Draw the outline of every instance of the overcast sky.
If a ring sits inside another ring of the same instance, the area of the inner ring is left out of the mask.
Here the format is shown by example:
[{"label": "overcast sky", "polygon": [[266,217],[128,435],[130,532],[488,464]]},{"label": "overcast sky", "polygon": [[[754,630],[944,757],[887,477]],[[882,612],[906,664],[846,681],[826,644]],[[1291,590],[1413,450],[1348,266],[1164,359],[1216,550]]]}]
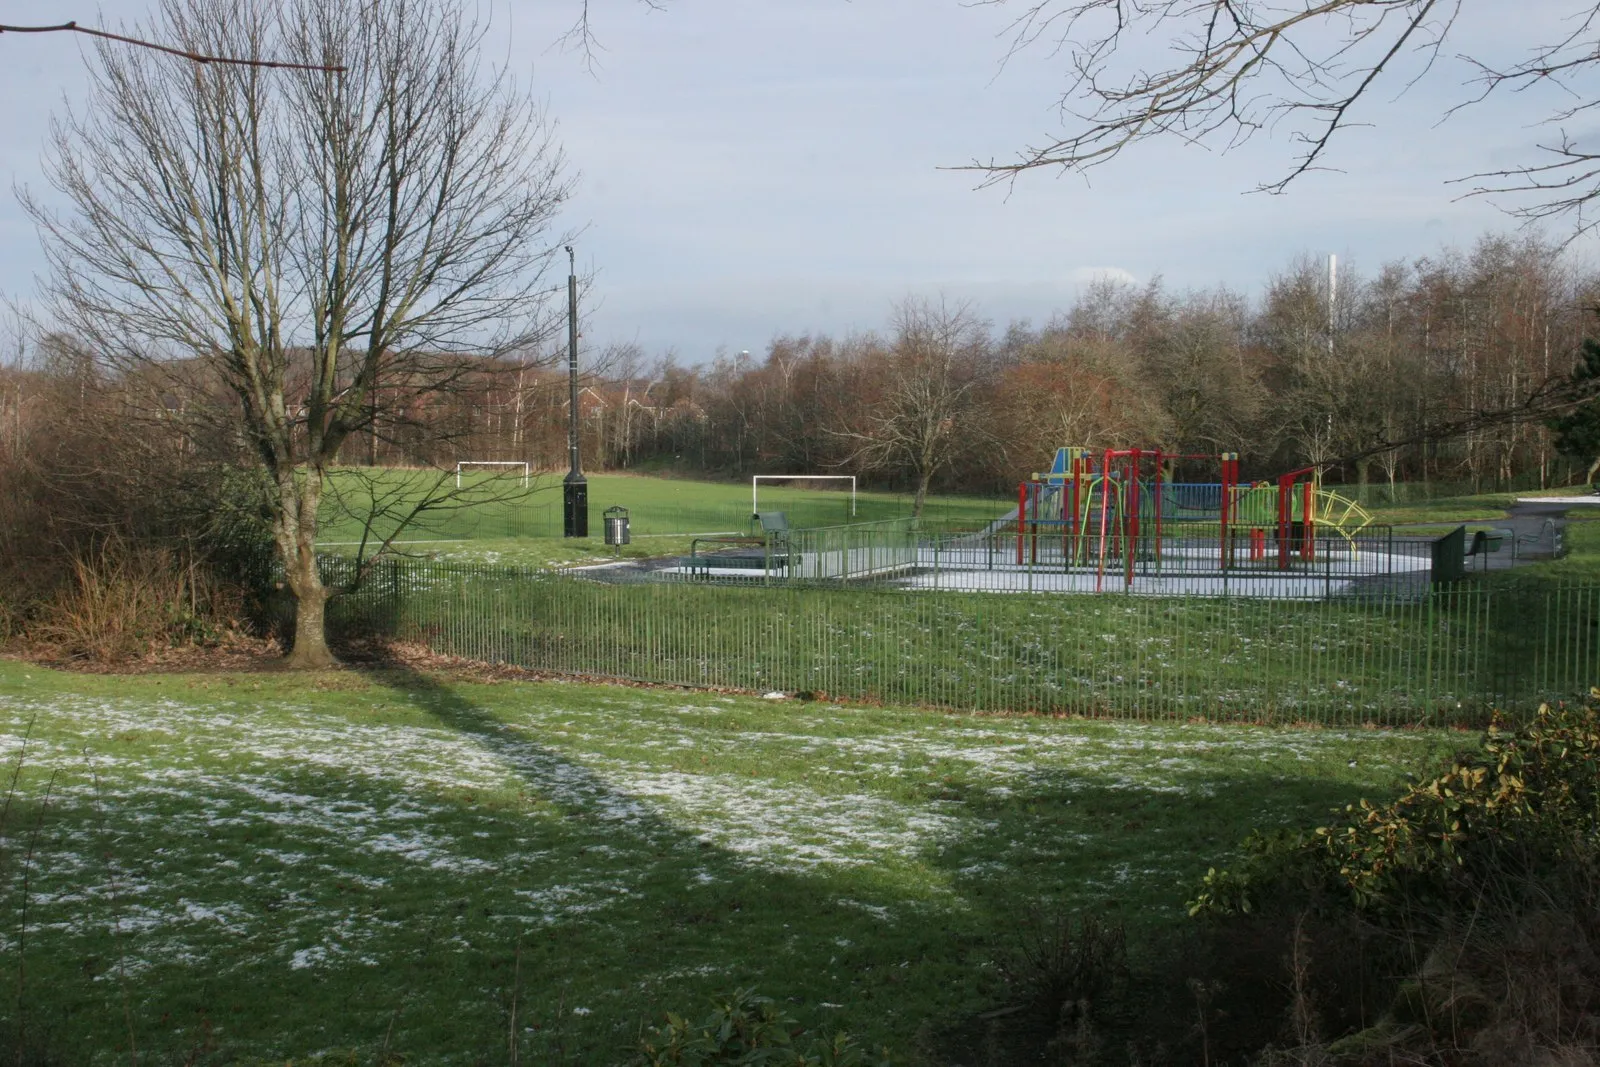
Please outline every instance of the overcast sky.
[{"label": "overcast sky", "polygon": [[[1295,256],[1336,254],[1359,269],[1462,245],[1515,223],[1486,202],[1461,200],[1445,180],[1523,158],[1553,131],[1533,126],[1550,98],[1499,98],[1439,124],[1469,74],[1456,53],[1515,57],[1503,49],[1555,36],[1565,4],[1551,0],[1482,0],[1469,11],[1431,74],[1403,95],[1401,77],[1382,86],[1356,117],[1375,125],[1348,131],[1329,160],[1345,172],[1307,175],[1280,197],[1249,192],[1258,182],[1280,175],[1294,154],[1284,129],[1226,154],[1171,143],[1135,148],[1087,177],[1034,171],[1007,188],[979,189],[973,173],[943,169],[979,158],[1004,157],[1059,128],[1055,101],[1064,85],[1062,60],[1039,48],[1002,65],[1010,9],[931,0],[673,0],[660,12],[634,0],[590,0],[602,47],[596,71],[554,43],[575,19],[580,0],[492,0],[497,52],[546,100],[579,181],[566,222],[579,229],[579,266],[594,274],[588,342],[638,341],[652,356],[670,349],[690,364],[724,351],[761,351],[775,335],[810,331],[836,334],[883,327],[894,301],[907,296],[970,297],[997,326],[1022,317],[1040,323],[1069,304],[1086,280],[1107,271],[1140,282],[1160,274],[1175,289],[1225,284],[1254,294]],[[40,188],[39,158],[51,110],[80,97],[86,52],[70,35],[0,36],[0,172],[13,184]],[[0,291],[26,299],[42,262],[31,226],[8,193],[0,197]],[[133,20],[148,9],[144,0],[67,10],[61,0],[0,0],[0,23]]]}]

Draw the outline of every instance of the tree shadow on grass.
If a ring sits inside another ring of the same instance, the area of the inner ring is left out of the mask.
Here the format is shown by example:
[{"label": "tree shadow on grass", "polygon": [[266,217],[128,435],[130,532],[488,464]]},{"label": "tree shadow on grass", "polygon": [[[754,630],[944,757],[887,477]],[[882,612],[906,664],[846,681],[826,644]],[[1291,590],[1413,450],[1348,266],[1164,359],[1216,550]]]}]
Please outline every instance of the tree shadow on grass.
[{"label": "tree shadow on grass", "polygon": [[[647,802],[624,796],[598,775],[535,744],[528,735],[431,676],[401,671],[383,683],[404,691],[445,725],[484,744],[540,788],[553,781],[586,797],[574,812],[614,848],[618,834],[639,840],[630,867],[641,891],[613,910],[613,931],[635,930],[610,947],[610,966],[718,972],[739,979],[729,961],[789,960],[805,977],[779,971],[770,990],[803,1003],[831,1002],[849,1005],[857,1017],[913,1005],[923,1018],[895,1018],[887,1030],[904,1037],[992,994],[985,966],[1024,933],[1020,917],[1039,903],[1086,910],[1138,927],[1182,926],[1184,903],[1207,864],[1224,860],[1256,826],[1313,824],[1365,791],[1354,782],[1229,768],[1175,774],[1144,788],[1077,773],[1037,773],[1025,798],[958,789],[962,831],[947,840],[925,842],[917,861],[938,872],[952,891],[939,902],[891,890],[859,869],[817,869],[807,873],[779,873],[709,844],[703,837],[664,821]],[[895,923],[871,918],[873,908],[895,909]]]},{"label": "tree shadow on grass", "polygon": [[[672,816],[671,806],[634,796],[452,684],[415,670],[384,670],[365,676],[489,758],[470,774],[449,775],[454,753],[412,777],[366,772],[359,758],[294,766],[292,754],[206,773],[203,787],[147,794],[135,783],[128,806],[109,805],[101,825],[86,807],[61,809],[63,835],[86,828],[126,859],[128,880],[171,887],[167,909],[191,907],[194,917],[159,959],[143,933],[130,946],[148,964],[131,988],[140,1039],[179,1060],[208,1039],[207,1056],[302,1056],[310,1049],[353,1048],[366,1060],[387,1049],[421,1063],[445,1057],[504,1060],[516,996],[523,1062],[616,1062],[627,1059],[641,1025],[668,1010],[698,1014],[711,994],[754,985],[809,1027],[847,1030],[907,1052],[921,1030],[977,1010],[989,995],[984,964],[1011,943],[1026,905],[1051,898],[1159,919],[1182,903],[1182,853],[1234,843],[1260,815],[1259,797],[1284,784],[1246,773],[1207,775],[1211,796],[1122,788],[1088,775],[1039,774],[1027,796],[1001,797],[957,776],[948,805],[951,834],[923,837],[915,855],[798,868],[731,850]],[[112,965],[121,949],[101,929],[43,941],[34,989],[50,990],[66,1024],[94,1054],[107,1055],[126,1032]],[[1312,782],[1296,793],[1295,805],[1327,807],[1349,798],[1350,786]],[[921,864],[941,892],[895,879],[895,864]],[[1158,877],[1142,873],[1150,855],[1169,858]],[[502,773],[516,785],[496,792],[482,783]],[[297,818],[308,804],[325,818]]]},{"label": "tree shadow on grass", "polygon": [[[415,1062],[506,1058],[515,996],[522,1062],[617,1062],[628,1058],[641,1026],[672,1010],[699,1014],[711,994],[754,985],[807,1025],[860,1030],[878,1021],[820,1005],[851,1002],[837,942],[866,945],[913,965],[928,955],[926,931],[884,921],[876,911],[900,902],[857,871],[784,872],[729,853],[550,749],[443,682],[415,671],[387,671],[368,677],[493,758],[460,775],[449,774],[457,750],[411,778],[380,766],[367,773],[365,752],[295,765],[292,752],[199,769],[200,778],[162,777],[155,789],[130,760],[131,780],[107,782],[112,802],[101,812],[82,795],[50,814],[45,831],[58,840],[54,875],[34,885],[57,902],[30,920],[48,926],[28,964],[36,1003],[73,1037],[70,1060],[125,1054],[128,1015],[143,1053],[185,1062],[231,1061],[242,1054],[293,1059],[318,1049],[355,1049],[358,1063],[396,1052]],[[104,842],[116,861],[122,904],[109,905],[105,871],[88,856],[87,842]],[[938,999],[938,981],[914,973],[895,980],[916,989],[917,1003]],[[496,793],[483,784],[508,770],[518,786]],[[10,1007],[0,1002],[0,1034]],[[134,979],[116,979],[126,962]]]},{"label": "tree shadow on grass", "polygon": [[[545,899],[584,879],[609,891],[592,911],[580,900],[569,917],[547,925],[531,919],[523,929],[522,974],[538,976],[526,992],[531,1002],[558,1003],[599,1015],[597,1004],[573,1005],[562,984],[577,969],[592,977],[570,985],[633,1003],[651,1002],[653,1011],[624,1014],[630,1041],[647,1013],[657,1023],[666,1009],[698,1014],[712,994],[752,986],[777,999],[806,1026],[845,1029],[882,1042],[915,1030],[921,1011],[935,1012],[961,984],[961,952],[951,953],[946,924],[918,922],[901,914],[908,900],[865,865],[790,870],[727,849],[696,829],[670,821],[658,803],[629,795],[594,771],[538,743],[531,732],[513,725],[434,676],[409,669],[384,669],[369,677],[425,711],[443,726],[478,743],[518,777],[529,796],[561,809],[560,846],[535,851],[563,853],[583,866],[550,870],[547,861],[532,857],[524,869],[502,872],[506,879],[528,878],[533,896]],[[508,931],[499,951],[509,956],[515,935]]]}]

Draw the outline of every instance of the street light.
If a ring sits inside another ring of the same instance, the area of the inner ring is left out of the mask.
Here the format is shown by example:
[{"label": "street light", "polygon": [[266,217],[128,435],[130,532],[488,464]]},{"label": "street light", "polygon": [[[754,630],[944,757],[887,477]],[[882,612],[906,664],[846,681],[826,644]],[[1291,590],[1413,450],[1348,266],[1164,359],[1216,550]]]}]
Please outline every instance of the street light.
[{"label": "street light", "polygon": [[569,256],[568,296],[569,300],[569,471],[564,480],[564,537],[588,537],[587,524],[587,482],[581,470],[579,449],[577,344],[578,340],[575,260],[573,247],[568,244],[565,248]]}]

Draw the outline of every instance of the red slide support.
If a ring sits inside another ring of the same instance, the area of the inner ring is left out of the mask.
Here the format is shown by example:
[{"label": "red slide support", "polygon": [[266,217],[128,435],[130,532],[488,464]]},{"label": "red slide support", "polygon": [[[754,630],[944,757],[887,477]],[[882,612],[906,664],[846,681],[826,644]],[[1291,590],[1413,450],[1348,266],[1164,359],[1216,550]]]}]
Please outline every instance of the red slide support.
[{"label": "red slide support", "polygon": [[1302,476],[1310,476],[1303,483],[1303,512],[1300,536],[1300,555],[1303,560],[1311,560],[1314,554],[1311,542],[1314,530],[1314,477],[1318,468],[1308,467],[1282,474],[1278,480],[1278,557],[1280,570],[1288,570],[1292,550],[1291,539],[1293,493]]},{"label": "red slide support", "polygon": [[1222,453],[1220,457],[1221,470],[1219,536],[1220,567],[1226,570],[1232,563],[1231,538],[1231,524],[1235,517],[1236,489],[1238,478],[1238,453]]},{"label": "red slide support", "polygon": [[1016,562],[1019,567],[1024,564],[1024,547],[1026,512],[1029,493],[1029,482],[1019,482],[1018,498]]},{"label": "red slide support", "polygon": [[1311,478],[1303,483],[1302,542],[1302,559],[1309,562],[1315,558],[1315,485]]}]

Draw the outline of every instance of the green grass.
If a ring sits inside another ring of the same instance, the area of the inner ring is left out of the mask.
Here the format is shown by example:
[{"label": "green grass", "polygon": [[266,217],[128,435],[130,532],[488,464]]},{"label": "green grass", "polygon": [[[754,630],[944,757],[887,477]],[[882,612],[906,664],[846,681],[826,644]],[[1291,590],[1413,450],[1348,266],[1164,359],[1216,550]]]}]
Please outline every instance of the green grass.
[{"label": "green grass", "polygon": [[921,1036],[993,1004],[993,954],[1011,949],[1030,906],[1086,908],[1144,930],[1180,922],[1188,889],[1253,826],[1302,824],[1360,795],[1383,796],[1470,739],[1439,731],[1315,730],[981,717],[572,684],[463,684],[412,673],[95,678],[0,661],[0,748],[22,773],[4,825],[3,1025],[27,1030],[69,1063],[130,1063],[130,1039],[144,1062],[238,1061],[372,1063],[386,1050],[410,1063],[508,1063],[512,997],[521,1063],[625,1061],[641,1026],[669,1010],[700,1012],[711,993],[754,984],[810,1028],[845,1028],[914,1062]]},{"label": "green grass", "polygon": [[[1506,511],[1518,498],[1536,496],[1585,495],[1588,491],[1587,486],[1570,486],[1549,489],[1459,496],[1414,502],[1369,504],[1366,508],[1376,523],[1392,525],[1427,524],[1446,528],[1465,523],[1491,524],[1505,516]],[[1340,486],[1329,486],[1334,491],[1340,491]]]},{"label": "green grass", "polygon": [[[635,553],[665,554],[687,549],[687,538],[693,534],[747,532],[751,524],[750,482],[715,482],[625,474],[588,475],[589,539],[563,539],[561,475],[537,476],[524,493],[514,477],[468,476],[462,505],[421,515],[402,537],[409,541],[520,541],[523,557],[530,562],[569,562],[610,552],[603,544],[602,513],[612,505],[628,508]],[[331,545],[361,538],[360,516],[370,510],[374,497],[392,508],[424,494],[442,477],[436,471],[350,469],[333,472],[320,539]],[[848,492],[763,484],[758,501],[762,510],[785,511],[792,527],[809,527],[907,517],[912,510],[909,494],[859,492],[855,516],[851,517]],[[929,499],[923,519],[928,529],[977,529],[1005,512],[1007,501],[963,496],[936,496]],[[415,544],[409,551],[504,552],[499,547]],[[675,535],[680,541],[670,543],[652,540],[660,535]],[[378,532],[389,533],[394,523],[379,521]]]}]

